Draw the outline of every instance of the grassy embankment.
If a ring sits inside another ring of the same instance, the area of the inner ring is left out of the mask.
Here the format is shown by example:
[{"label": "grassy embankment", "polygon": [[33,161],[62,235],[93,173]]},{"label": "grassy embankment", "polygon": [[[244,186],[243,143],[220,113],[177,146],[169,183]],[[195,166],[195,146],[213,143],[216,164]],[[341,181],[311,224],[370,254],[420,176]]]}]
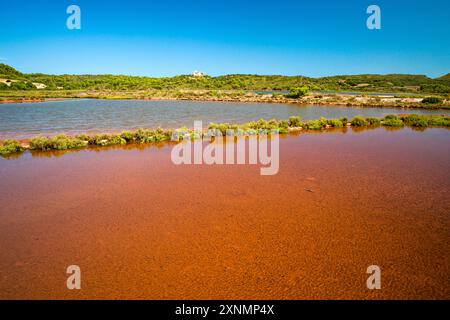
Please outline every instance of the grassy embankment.
[{"label": "grassy embankment", "polygon": [[[357,116],[350,120],[346,118],[336,119],[320,119],[303,122],[301,118],[293,116],[286,120],[260,120],[243,124],[211,123],[207,129],[219,130],[224,136],[228,129],[234,130],[239,135],[257,135],[263,130],[269,131],[276,130],[282,134],[298,130],[325,130],[330,128],[357,127],[361,128],[382,126],[391,127],[399,127],[408,126],[416,128],[439,127],[450,127],[450,116],[422,115],[411,114],[409,115],[389,115],[383,118],[365,118],[361,116]],[[84,148],[90,146],[105,146],[144,143],[152,143],[171,140],[174,133],[178,134],[179,140],[185,134],[189,134],[193,139],[198,138],[202,135],[206,137],[208,133],[207,131],[200,133],[188,128],[183,128],[172,130],[166,130],[159,128],[154,130],[146,129],[139,129],[135,131],[125,131],[119,134],[102,134],[90,136],[84,134],[69,136],[63,134],[52,137],[39,136],[31,139],[25,144],[15,140],[5,140],[0,145],[0,155],[7,155],[22,152],[26,150],[38,150],[42,151],[76,149]]]}]

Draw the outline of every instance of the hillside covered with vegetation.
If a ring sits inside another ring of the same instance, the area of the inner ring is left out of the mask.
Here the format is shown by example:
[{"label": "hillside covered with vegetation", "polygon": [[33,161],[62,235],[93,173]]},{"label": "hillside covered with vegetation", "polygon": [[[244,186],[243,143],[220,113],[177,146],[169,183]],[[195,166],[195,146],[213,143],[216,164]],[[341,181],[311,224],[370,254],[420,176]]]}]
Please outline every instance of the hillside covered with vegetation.
[{"label": "hillside covered with vegetation", "polygon": [[119,75],[50,75],[38,73],[30,74],[25,74],[5,64],[0,64],[0,90],[31,90],[37,87],[32,83],[39,83],[45,85],[45,90],[110,90],[114,91],[147,90],[178,90],[187,89],[194,90],[198,89],[215,90],[288,90],[294,87],[307,87],[311,90],[336,91],[383,92],[403,92],[446,95],[450,94],[450,74],[438,78],[430,78],[424,75],[391,74],[387,75],[344,75],[316,78],[299,76],[263,75],[250,75],[238,74],[213,77],[206,75],[202,76],[182,75],[171,77],[150,77]]}]

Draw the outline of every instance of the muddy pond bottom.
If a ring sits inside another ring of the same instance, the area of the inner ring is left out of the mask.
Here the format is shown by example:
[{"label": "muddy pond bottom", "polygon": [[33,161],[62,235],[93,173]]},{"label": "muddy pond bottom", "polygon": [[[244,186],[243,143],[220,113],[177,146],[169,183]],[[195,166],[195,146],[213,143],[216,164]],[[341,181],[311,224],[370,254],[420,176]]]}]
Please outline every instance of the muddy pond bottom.
[{"label": "muddy pond bottom", "polygon": [[[21,158],[0,159],[0,298],[5,299],[254,299],[450,299],[450,131],[445,129],[429,129],[419,132],[407,128],[394,131],[378,129],[359,132],[311,133],[280,138],[280,165],[278,175],[260,176],[260,165],[173,165],[170,156],[172,145],[153,147],[138,146],[60,153],[26,153]],[[381,290],[367,290],[367,268],[370,264],[381,267]],[[81,269],[81,290],[68,290],[66,268],[77,264]]]}]

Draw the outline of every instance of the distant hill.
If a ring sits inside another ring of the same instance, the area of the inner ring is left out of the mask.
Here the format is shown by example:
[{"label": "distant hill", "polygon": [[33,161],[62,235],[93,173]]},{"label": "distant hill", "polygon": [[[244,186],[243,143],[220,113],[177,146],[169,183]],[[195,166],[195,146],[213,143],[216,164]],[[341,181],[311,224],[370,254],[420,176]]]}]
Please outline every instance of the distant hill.
[{"label": "distant hill", "polygon": [[435,79],[439,80],[450,81],[450,73],[447,74],[438,78]]},{"label": "distant hill", "polygon": [[[450,74],[434,79],[428,77],[424,75],[394,74],[380,75],[374,74],[352,75],[341,75],[315,78],[299,76],[266,75],[236,74],[213,77],[206,75],[182,75],[171,77],[149,77],[118,75],[59,75],[35,74],[24,74],[5,64],[0,64],[0,78],[20,79],[24,82],[45,84],[46,89],[83,90],[111,90],[115,91],[136,90],[170,90],[193,89],[218,90],[288,90],[293,87],[307,86],[312,90],[340,91],[379,92],[404,92],[432,94],[450,94]],[[0,89],[25,89],[22,85],[16,84],[7,88],[4,86]],[[34,88],[28,84],[27,88]]]},{"label": "distant hill", "polygon": [[0,64],[0,78],[4,77],[5,78],[14,78],[14,79],[23,77],[23,74],[12,67],[8,65],[1,63]]}]

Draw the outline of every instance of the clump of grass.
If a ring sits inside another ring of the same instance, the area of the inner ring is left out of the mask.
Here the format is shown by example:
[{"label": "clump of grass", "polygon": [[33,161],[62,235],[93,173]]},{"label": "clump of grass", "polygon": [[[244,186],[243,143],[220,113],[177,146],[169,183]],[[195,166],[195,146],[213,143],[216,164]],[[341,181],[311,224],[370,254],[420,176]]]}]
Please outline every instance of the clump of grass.
[{"label": "clump of grass", "polygon": [[121,145],[126,144],[126,140],[124,139],[119,135],[112,135],[106,140],[108,140],[106,144],[102,144],[105,145]]},{"label": "clump of grass", "polygon": [[329,119],[328,121],[327,119],[327,124],[331,126],[332,127],[336,128],[340,128],[344,126],[343,122],[341,120],[337,119]]},{"label": "clump of grass", "polygon": [[259,119],[257,123],[257,127],[254,129],[265,130],[269,130],[278,129],[278,124],[277,120],[273,119],[266,121],[262,119]]},{"label": "clump of grass", "polygon": [[280,128],[288,129],[290,125],[290,124],[289,120],[280,120],[278,124]]},{"label": "clump of grass", "polygon": [[267,121],[263,119],[260,119],[260,120],[252,122],[246,123],[243,127],[260,131],[265,130],[263,131],[268,131],[275,130],[279,129],[278,122],[277,120],[273,119]]},{"label": "clump of grass", "polygon": [[69,137],[64,134],[60,134],[52,138],[44,137],[41,136],[31,139],[29,143],[30,145],[30,149],[35,150],[39,150],[43,151],[50,150],[64,150],[68,149],[81,148],[86,146],[87,142],[77,137]]},{"label": "clump of grass", "polygon": [[321,118],[318,120],[311,120],[306,123],[306,128],[310,130],[320,130],[326,127],[327,123],[327,121],[325,118]]},{"label": "clump of grass", "polygon": [[386,115],[382,122],[382,125],[392,127],[400,127],[404,126],[404,124],[402,120],[396,115]]},{"label": "clump of grass", "polygon": [[279,129],[279,124],[278,120],[274,119],[272,119],[267,122],[267,126],[266,128],[271,130],[276,129],[274,130]]},{"label": "clump of grass", "polygon": [[430,116],[428,122],[430,126],[431,126],[450,127],[450,117],[448,116]]},{"label": "clump of grass", "polygon": [[278,123],[278,127],[279,133],[285,133],[289,132],[289,121],[287,120],[280,120]]},{"label": "clump of grass", "polygon": [[419,119],[413,123],[412,126],[415,127],[420,127],[425,128],[423,127],[428,127],[428,120],[426,119]]},{"label": "clump of grass", "polygon": [[227,123],[223,123],[219,124],[215,123],[210,123],[208,127],[208,129],[212,129],[220,131],[222,135],[224,135],[226,134],[226,130],[229,129],[230,125]]},{"label": "clump of grass", "polygon": [[41,151],[51,150],[52,148],[50,141],[51,140],[47,137],[39,136],[33,138],[29,141],[30,149],[35,150],[43,150]]},{"label": "clump of grass", "polygon": [[159,128],[155,130],[143,129],[138,129],[135,133],[134,137],[134,141],[138,143],[144,143],[157,142],[169,140],[171,136],[169,132],[166,132],[160,128]]},{"label": "clump of grass", "polygon": [[304,96],[308,94],[309,90],[309,88],[305,86],[301,87],[299,87],[291,88],[286,96],[288,98],[292,98],[296,99]]},{"label": "clump of grass", "polygon": [[312,130],[321,130],[323,127],[320,121],[321,120],[311,120],[306,123],[306,125],[307,129]]},{"label": "clump of grass", "polygon": [[422,100],[423,105],[424,104],[441,104],[443,103],[443,99],[438,97],[427,97]]},{"label": "clump of grass", "polygon": [[393,119],[389,120],[386,120],[381,123],[385,126],[396,127],[400,127],[404,126],[404,124],[401,120],[397,119]]},{"label": "clump of grass", "polygon": [[168,131],[165,131],[161,128],[157,128],[155,131],[155,141],[158,142],[170,140],[171,136],[171,131],[167,130]]},{"label": "clump of grass", "polygon": [[297,116],[292,116],[290,117],[289,118],[289,127],[300,127],[304,124],[302,124],[302,120],[301,117]]},{"label": "clump of grass", "polygon": [[[175,129],[172,134],[171,139],[174,141],[181,141],[185,135],[191,134],[189,133],[193,130],[191,130],[186,127],[180,127],[182,128]],[[217,126],[220,124],[216,124],[212,123],[213,126]],[[211,129],[216,129],[214,128],[213,128]]]},{"label": "clump of grass", "polygon": [[74,137],[76,138],[83,141],[89,141],[89,136],[85,134],[79,134]]},{"label": "clump of grass", "polygon": [[63,134],[61,134],[51,139],[51,145],[53,149],[60,150],[79,148],[85,147],[87,144],[86,142],[77,138],[71,137],[69,137]]},{"label": "clump of grass", "polygon": [[135,134],[132,132],[128,131],[124,131],[120,134],[121,138],[123,138],[127,143],[129,142],[133,142],[134,140]]},{"label": "clump of grass", "polygon": [[237,124],[221,123],[222,124],[212,123],[209,124],[208,129],[219,130],[222,135],[226,135],[228,129],[239,135],[248,134],[262,132],[270,132],[275,130],[281,133],[288,133],[289,124],[288,120],[281,120],[279,121],[275,119],[268,120],[260,119],[261,120],[249,122],[241,125]]},{"label": "clump of grass", "polygon": [[367,118],[366,119],[366,120],[368,124],[368,125],[373,126],[379,126],[381,122],[382,121],[378,118],[371,117]]},{"label": "clump of grass", "polygon": [[5,140],[1,146],[0,144],[0,155],[6,155],[20,152],[24,151],[24,149],[18,141],[14,140]]},{"label": "clump of grass", "polygon": [[119,145],[126,144],[127,142],[123,137],[122,139],[121,135],[117,135],[100,134],[91,137],[90,136],[88,141],[90,145],[104,146]]},{"label": "clump of grass", "polygon": [[360,116],[355,116],[351,121],[351,125],[354,126],[367,126],[368,124],[368,123],[364,117]]},{"label": "clump of grass", "polygon": [[383,118],[386,120],[397,120],[400,118],[396,115],[390,114],[388,115],[387,115]]},{"label": "clump of grass", "polygon": [[406,115],[401,117],[401,119],[406,125],[414,127],[428,127],[429,123],[429,117],[421,115],[413,114],[409,115]]}]

